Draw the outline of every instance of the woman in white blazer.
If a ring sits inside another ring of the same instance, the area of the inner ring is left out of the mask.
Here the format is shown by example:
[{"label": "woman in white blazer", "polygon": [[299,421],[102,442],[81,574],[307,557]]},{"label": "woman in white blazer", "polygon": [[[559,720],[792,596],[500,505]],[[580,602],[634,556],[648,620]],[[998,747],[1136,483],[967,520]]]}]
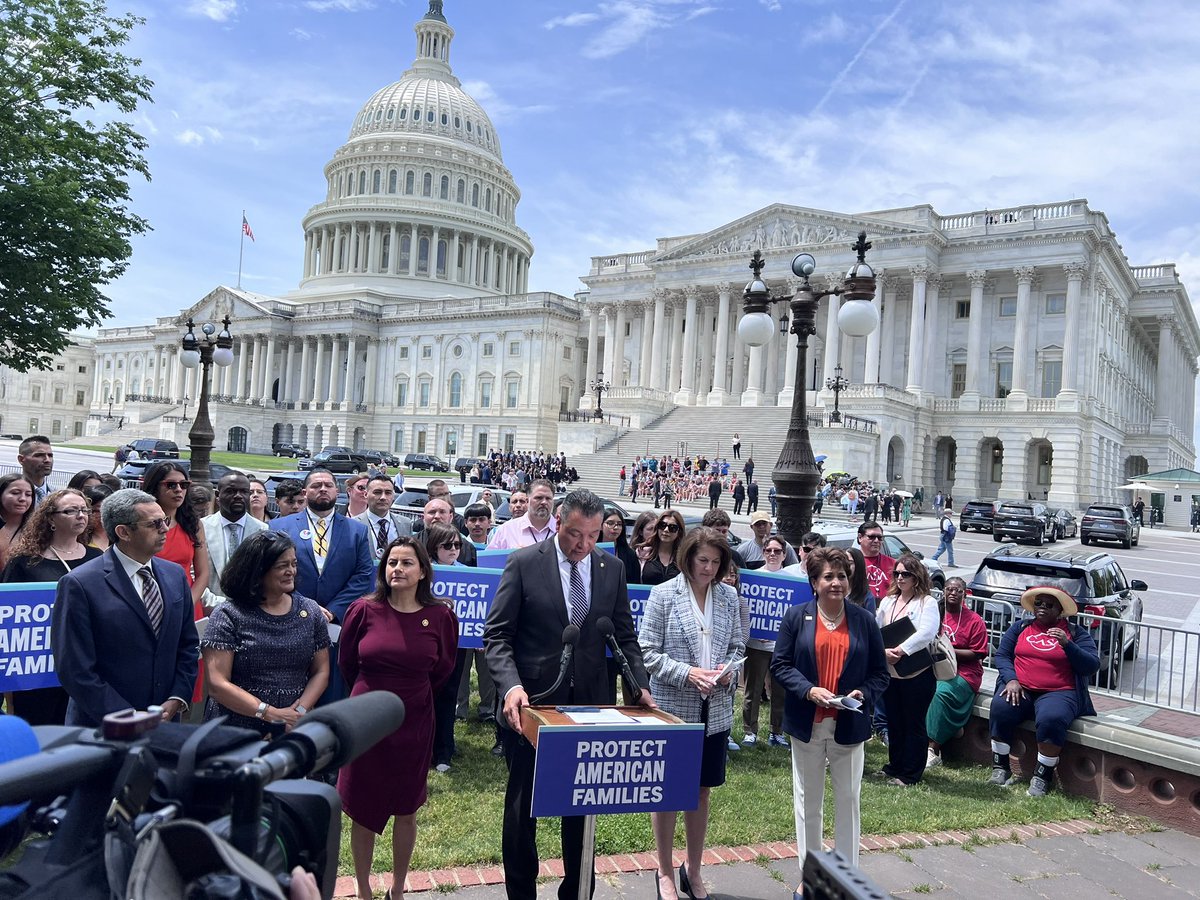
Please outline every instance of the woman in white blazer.
[{"label": "woman in white blazer", "polygon": [[646,603],[639,639],[652,693],[661,709],[689,722],[704,722],[705,734],[700,781],[700,798],[697,810],[684,812],[688,860],[679,866],[679,889],[677,893],[673,872],[672,855],[676,816],[674,812],[651,813],[659,866],[656,883],[657,897],[676,900],[681,893],[698,900],[708,897],[700,873],[708,819],[710,789],[724,783],[727,739],[732,728],[736,669],[743,659],[746,636],[737,592],[721,581],[730,564],[731,552],[723,535],[711,528],[697,527],[687,534],[679,549],[680,575],[653,588]]}]

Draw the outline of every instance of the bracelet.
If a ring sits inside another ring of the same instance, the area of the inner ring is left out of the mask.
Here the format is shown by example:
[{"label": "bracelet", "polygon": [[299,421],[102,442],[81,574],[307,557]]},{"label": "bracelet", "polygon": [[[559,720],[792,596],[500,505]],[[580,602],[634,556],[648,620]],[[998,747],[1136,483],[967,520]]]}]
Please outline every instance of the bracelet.
[{"label": "bracelet", "polygon": [[265,715],[269,705],[265,702],[260,701],[260,702],[254,715],[257,718],[265,721]]},{"label": "bracelet", "polygon": [[298,703],[292,708],[302,716],[306,714],[308,709],[300,704]]}]

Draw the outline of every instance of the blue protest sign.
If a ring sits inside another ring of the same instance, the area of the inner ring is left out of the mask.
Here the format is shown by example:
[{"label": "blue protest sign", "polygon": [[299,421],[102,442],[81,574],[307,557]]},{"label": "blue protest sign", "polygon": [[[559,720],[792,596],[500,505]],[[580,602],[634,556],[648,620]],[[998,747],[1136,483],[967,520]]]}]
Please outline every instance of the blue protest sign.
[{"label": "blue protest sign", "polygon": [[635,633],[640,633],[640,626],[644,613],[647,600],[652,589],[650,585],[628,585],[628,595]]},{"label": "blue protest sign", "polygon": [[610,554],[614,556],[616,555],[615,542],[598,542],[596,545],[596,549]]},{"label": "blue protest sign", "polygon": [[446,566],[438,564],[433,566],[434,576],[431,587],[433,595],[451,603],[459,622],[459,649],[482,649],[483,628],[502,575],[502,570],[457,566]]},{"label": "blue protest sign", "polygon": [[533,817],[626,813],[675,810],[693,810],[698,806],[700,769],[705,726],[698,724],[592,725],[542,726],[538,732],[532,805]]},{"label": "blue protest sign", "polygon": [[813,595],[809,582],[787,574],[766,572],[762,570],[740,570],[741,596],[748,604],[750,619],[750,639],[776,641],[783,616],[790,607],[812,601]]},{"label": "blue protest sign", "polygon": [[57,686],[59,682],[55,673],[50,640],[51,615],[57,586],[54,582],[40,583],[0,584],[0,692],[15,691]]},{"label": "blue protest sign", "polygon": [[477,553],[477,563],[478,567],[502,570],[505,566],[508,558],[515,550],[515,549],[482,550]]}]

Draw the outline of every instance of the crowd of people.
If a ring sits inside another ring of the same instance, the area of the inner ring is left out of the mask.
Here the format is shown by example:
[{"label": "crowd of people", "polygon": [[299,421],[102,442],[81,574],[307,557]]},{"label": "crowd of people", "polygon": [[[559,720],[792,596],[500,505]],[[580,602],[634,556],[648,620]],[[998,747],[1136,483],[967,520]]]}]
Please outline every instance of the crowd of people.
[{"label": "crowd of people", "polygon": [[[690,531],[677,510],[643,511],[627,539],[623,519],[590,491],[574,490],[555,504],[555,483],[539,477],[510,497],[514,518],[498,527],[487,502],[454,511],[445,482],[434,481],[418,523],[391,513],[396,486],[386,474],[362,479],[362,511],[351,517],[337,510],[334,475],[315,467],[269,523],[255,515],[255,481],[236,471],[220,479],[208,515],[182,467],[166,460],[148,466],[142,489],[110,489],[94,471],[59,492],[45,486],[49,440],[34,437],[21,444],[22,474],[0,478],[3,581],[58,582],[51,643],[62,688],[16,693],[14,711],[34,722],[94,726],[111,711],[157,705],[165,719],[223,717],[268,737],[284,734],[322,703],[373,690],[395,691],[406,703],[404,726],[337,773],[337,788],[351,823],[351,861],[360,898],[369,897],[374,841],[392,821],[392,894],[399,898],[417,837],[416,814],[427,798],[429,777],[453,773],[455,719],[469,708],[471,665],[479,669],[479,717],[493,723],[508,771],[501,845],[509,897],[535,900],[537,876],[536,822],[529,813],[535,751],[521,734],[521,710],[539,693],[549,705],[615,703],[619,676],[597,622],[608,618],[636,683],[624,683],[625,699],[704,725],[699,807],[684,814],[686,861],[673,868],[675,813],[652,813],[659,898],[706,897],[703,866],[710,793],[725,782],[730,755],[760,741],[760,709],[767,704],[766,746],[790,749],[796,833],[800,854],[821,844],[825,771],[833,782],[835,846],[856,863],[865,744],[875,733],[889,748],[881,777],[899,789],[918,783],[970,717],[989,643],[982,619],[965,606],[962,579],[950,578],[940,608],[919,557],[883,555],[879,523],[865,520],[850,551],[831,548],[813,531],[795,549],[772,532],[770,515],[755,513],[751,539],[731,548],[729,513],[714,507]],[[1027,590],[1020,600],[1033,617],[1016,621],[1000,640],[991,722],[994,785],[1013,783],[1010,755],[1014,730],[1023,719],[1035,720],[1039,763],[1027,790],[1036,797],[1049,791],[1068,726],[1076,716],[1093,714],[1086,681],[1100,664],[1091,634],[1069,621],[1079,610],[1070,595],[1050,587]],[[484,628],[484,651],[460,650],[455,611],[434,596],[435,566],[472,566],[481,548],[512,549]],[[739,593],[740,574],[749,567],[809,582],[814,600],[788,609],[774,639],[750,638],[748,606]],[[565,896],[575,896],[581,879],[582,819],[562,818]],[[555,687],[563,624],[579,627],[572,679]],[[652,585],[636,630],[626,590],[630,583]],[[932,652],[942,634],[953,648],[953,672],[936,672]],[[740,690],[742,741],[733,735]],[[596,549],[600,540],[613,543],[613,556]],[[201,639],[195,620],[209,618]]]},{"label": "crowd of people", "polygon": [[460,475],[463,481],[478,484],[497,484],[508,490],[527,487],[536,479],[544,479],[554,485],[556,490],[579,480],[578,472],[568,464],[565,453],[548,454],[543,451],[512,451],[504,452],[493,449],[485,459],[472,465],[469,470],[460,468]]}]

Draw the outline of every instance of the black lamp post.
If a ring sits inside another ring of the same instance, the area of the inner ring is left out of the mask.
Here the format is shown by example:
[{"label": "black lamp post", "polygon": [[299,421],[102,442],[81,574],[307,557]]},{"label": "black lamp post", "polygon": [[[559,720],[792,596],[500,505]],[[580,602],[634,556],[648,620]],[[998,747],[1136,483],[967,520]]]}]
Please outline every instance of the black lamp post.
[{"label": "black lamp post", "polygon": [[114,402],[114,396],[111,394],[107,397],[108,409],[107,419],[109,420],[113,419],[112,410]]},{"label": "black lamp post", "polygon": [[875,294],[875,274],[864,259],[871,245],[861,231],[856,242],[851,248],[857,252],[857,260],[848,271],[842,285],[825,291],[815,291],[809,280],[816,268],[816,260],[809,254],[798,254],[791,263],[792,272],[802,280],[794,295],[774,297],[760,277],[764,262],[760,251],[755,251],[750,264],[754,277],[744,290],[743,305],[744,314],[738,325],[738,332],[744,344],[759,347],[772,338],[775,328],[767,309],[772,302],[790,302],[791,332],[797,337],[796,383],[790,420],[783,450],[772,474],[777,493],[779,512],[779,534],[795,547],[799,547],[801,537],[812,526],[812,508],[821,474],[815,459],[808,429],[806,392],[803,388],[807,361],[807,338],[816,331],[816,311],[821,299],[829,295],[842,295],[844,301],[838,315],[838,324],[842,331],[853,336],[864,336],[875,330],[879,320],[878,312],[871,302]]},{"label": "black lamp post", "polygon": [[590,389],[596,394],[597,400],[596,407],[594,415],[596,419],[602,419],[603,415],[602,404],[602,394],[611,390],[611,383],[604,379],[604,373],[600,371],[590,385]]},{"label": "black lamp post", "polygon": [[181,421],[186,422],[188,421],[187,411],[190,400],[189,396],[186,393],[183,398],[183,413]]},{"label": "black lamp post", "polygon": [[181,363],[188,368],[202,367],[197,411],[189,436],[191,455],[189,478],[195,483],[206,484],[210,482],[210,459],[214,436],[208,410],[211,369],[213,363],[225,367],[233,363],[232,337],[229,331],[230,320],[227,315],[223,320],[223,330],[214,337],[217,328],[209,322],[202,326],[202,338],[198,339],[194,333],[195,327],[191,318],[187,322],[187,331],[182,340]]},{"label": "black lamp post", "polygon": [[830,423],[840,423],[842,419],[839,409],[839,394],[849,386],[849,381],[843,377],[843,369],[841,365],[837,365],[834,370],[835,374],[833,378],[826,379],[825,385],[827,389],[832,391],[834,395],[834,410],[830,416]]}]

